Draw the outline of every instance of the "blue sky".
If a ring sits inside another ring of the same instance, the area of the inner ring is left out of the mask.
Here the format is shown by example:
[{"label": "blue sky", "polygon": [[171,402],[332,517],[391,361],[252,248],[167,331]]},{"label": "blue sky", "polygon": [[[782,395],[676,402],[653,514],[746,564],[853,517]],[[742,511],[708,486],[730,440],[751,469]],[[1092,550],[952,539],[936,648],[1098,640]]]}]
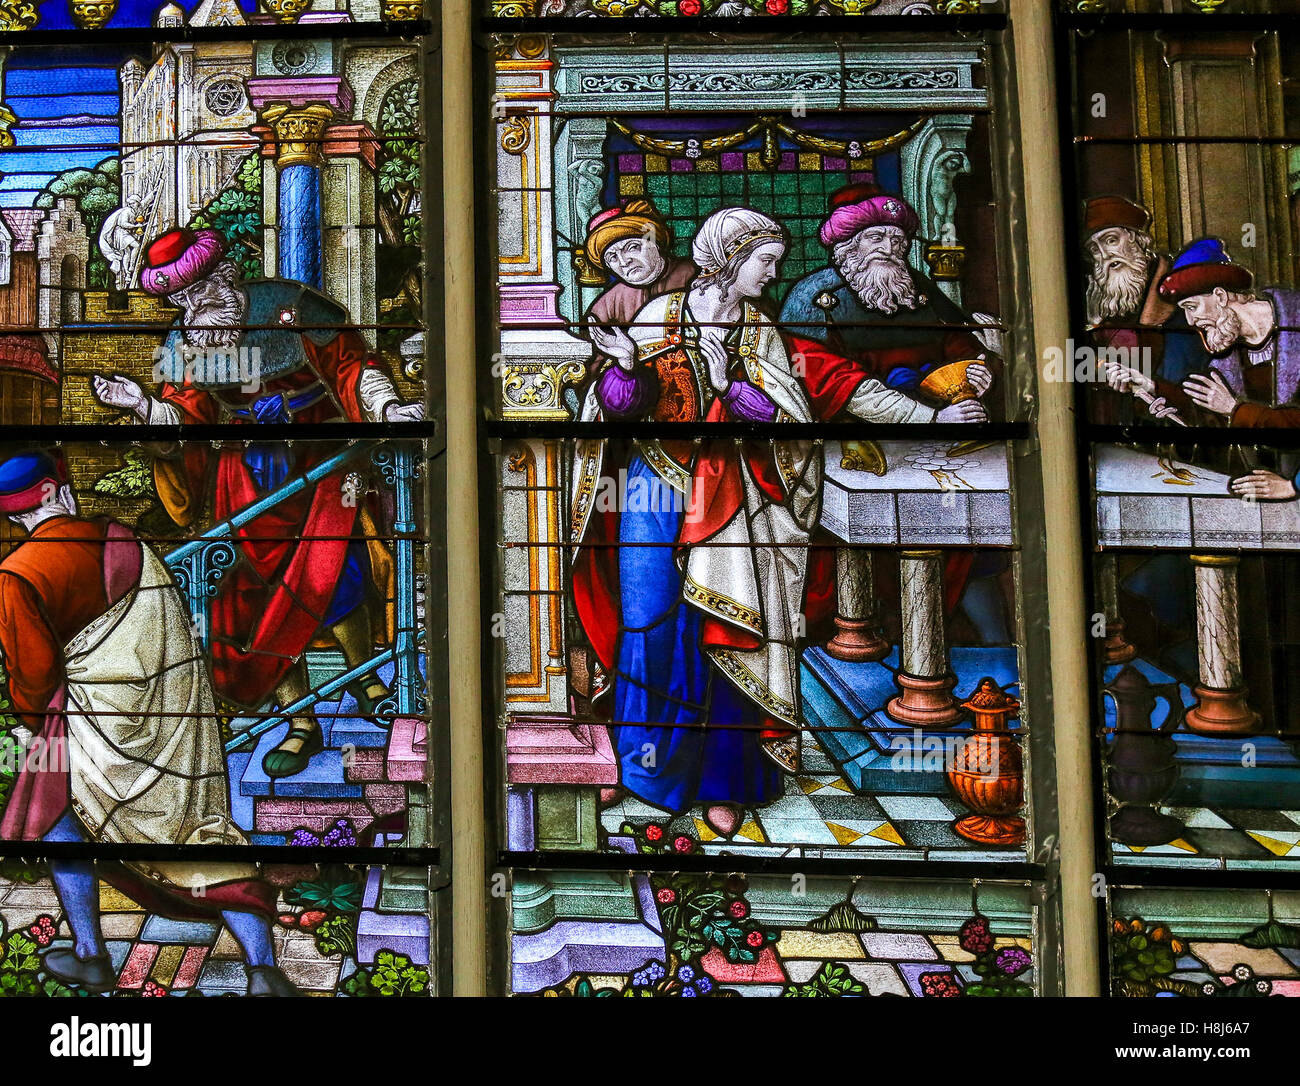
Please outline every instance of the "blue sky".
[{"label": "blue sky", "polygon": [[0,207],[29,207],[52,178],[64,170],[75,167],[92,168],[105,159],[118,155],[120,98],[117,70],[127,55],[120,50],[66,50],[36,48],[15,50],[4,66],[3,102],[19,120],[11,129],[17,147],[0,152]]},{"label": "blue sky", "polygon": [[[157,12],[167,0],[119,0],[118,8],[106,26],[112,28],[151,27]],[[44,0],[39,6],[40,23],[38,29],[69,29],[75,26],[71,19],[67,0]],[[177,0],[178,4],[188,15],[198,6],[199,0]],[[239,0],[241,8],[249,14],[257,9],[256,0]]]}]

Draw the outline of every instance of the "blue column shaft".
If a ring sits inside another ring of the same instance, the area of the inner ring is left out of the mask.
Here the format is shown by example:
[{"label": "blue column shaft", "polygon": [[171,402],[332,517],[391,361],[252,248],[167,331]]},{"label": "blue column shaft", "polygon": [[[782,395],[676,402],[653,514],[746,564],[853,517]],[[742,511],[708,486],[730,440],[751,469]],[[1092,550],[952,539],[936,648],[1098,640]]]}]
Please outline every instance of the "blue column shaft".
[{"label": "blue column shaft", "polygon": [[318,288],[323,287],[321,265],[321,184],[319,170],[313,165],[297,164],[283,168],[279,178],[279,274],[283,278],[304,283]]}]

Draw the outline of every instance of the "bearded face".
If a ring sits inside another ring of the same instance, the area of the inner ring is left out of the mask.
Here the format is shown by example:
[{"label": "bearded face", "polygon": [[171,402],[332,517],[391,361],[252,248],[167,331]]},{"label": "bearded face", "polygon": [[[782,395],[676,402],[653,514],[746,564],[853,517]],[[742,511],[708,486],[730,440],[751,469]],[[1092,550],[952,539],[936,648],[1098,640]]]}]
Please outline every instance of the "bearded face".
[{"label": "bearded face", "polygon": [[891,226],[866,227],[833,247],[832,256],[834,266],[865,308],[879,310],[890,315],[901,309],[914,309],[926,303],[925,295],[919,293],[906,259],[907,237],[900,228]]},{"label": "bearded face", "polygon": [[236,284],[237,272],[233,264],[224,261],[206,277],[183,289],[168,296],[168,301],[183,310],[184,338],[187,344],[201,348],[229,348],[237,346],[243,333],[242,328],[247,305],[245,296]]},{"label": "bearded face", "polygon": [[1086,247],[1091,266],[1086,288],[1087,321],[1094,325],[1123,318],[1134,318],[1138,315],[1146,292],[1151,270],[1156,258],[1151,237],[1119,226],[1096,231],[1088,240]]},{"label": "bearded face", "polygon": [[1232,347],[1241,335],[1242,328],[1240,316],[1228,303],[1228,297],[1220,291],[1209,294],[1194,296],[1180,302],[1189,323],[1196,327],[1208,351],[1214,355],[1222,354]]}]

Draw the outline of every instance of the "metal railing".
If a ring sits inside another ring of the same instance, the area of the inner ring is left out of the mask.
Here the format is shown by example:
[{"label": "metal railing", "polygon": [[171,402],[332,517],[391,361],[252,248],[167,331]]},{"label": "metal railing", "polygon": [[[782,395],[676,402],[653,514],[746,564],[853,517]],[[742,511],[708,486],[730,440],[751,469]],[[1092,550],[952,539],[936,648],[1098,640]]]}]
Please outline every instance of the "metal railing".
[{"label": "metal railing", "polygon": [[[307,710],[390,660],[395,663],[393,693],[374,708],[377,716],[415,716],[425,709],[425,698],[420,677],[418,655],[424,632],[418,628],[415,592],[415,548],[418,525],[415,518],[415,486],[419,477],[419,464],[414,448],[395,442],[372,447],[370,461],[394,496],[395,628],[394,644],[361,664],[311,690],[305,697],[274,712],[226,743],[227,753],[247,746],[249,742],[293,716]],[[210,642],[211,601],[218,594],[221,578],[239,560],[237,532],[263,514],[361,457],[368,446],[355,444],[320,463],[165,556],[164,560],[188,600],[193,622],[204,645]]]}]

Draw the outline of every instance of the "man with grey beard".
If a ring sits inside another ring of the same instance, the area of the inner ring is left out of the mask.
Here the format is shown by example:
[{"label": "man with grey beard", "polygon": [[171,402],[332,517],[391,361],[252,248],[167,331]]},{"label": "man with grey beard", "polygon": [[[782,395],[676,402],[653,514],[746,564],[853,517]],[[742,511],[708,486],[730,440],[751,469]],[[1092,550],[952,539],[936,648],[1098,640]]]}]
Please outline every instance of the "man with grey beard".
[{"label": "man with grey beard", "polygon": [[1163,395],[1176,406],[1184,404],[1205,412],[1213,423],[1235,427],[1300,427],[1300,334],[1292,329],[1300,328],[1300,292],[1286,287],[1255,291],[1250,270],[1231,261],[1221,240],[1203,237],[1182,250],[1158,285],[1160,297],[1168,304],[1177,305],[1213,357],[1202,372],[1190,374],[1179,387],[1160,379],[1153,380],[1127,367],[1116,367],[1110,376],[1112,386],[1121,390]]},{"label": "man with grey beard", "polygon": [[[905,254],[920,224],[917,214],[903,199],[867,182],[842,188],[831,196],[829,216],[820,229],[819,239],[831,252],[831,265],[802,277],[790,290],[783,303],[780,319],[786,333],[795,339],[813,340],[849,360],[853,366],[835,368],[836,394],[828,396],[820,369],[803,375],[820,415],[829,418],[844,410],[853,415],[852,395],[870,377],[890,388],[912,395],[928,371],[948,362],[986,357],[986,348],[972,332],[959,326],[973,323],[932,281],[908,265]],[[912,421],[979,422],[986,419],[984,405],[976,398],[923,414]],[[969,374],[978,395],[982,397],[993,381],[992,368],[978,365]]]},{"label": "man with grey beard", "polygon": [[[1135,353],[1146,350],[1150,363],[1148,374],[1176,384],[1208,363],[1208,356],[1194,330],[1188,324],[1181,310],[1158,295],[1158,283],[1171,268],[1170,258],[1156,251],[1149,229],[1150,216],[1146,209],[1121,196],[1101,196],[1087,200],[1084,212],[1085,253],[1089,266],[1085,290],[1086,318],[1094,345],[1102,349],[1122,348]],[[1135,417],[1128,404],[1111,400],[1094,406],[1094,421],[1111,422],[1151,421],[1142,411]]]},{"label": "man with grey beard", "polygon": [[[95,375],[91,385],[97,399],[147,425],[225,424],[247,425],[252,441],[186,444],[176,456],[154,462],[155,489],[177,525],[194,531],[207,517],[220,522],[285,486],[334,451],[326,443],[255,439],[261,425],[414,421],[424,417],[423,403],[404,403],[390,375],[336,300],[307,284],[278,279],[242,280],[217,231],[180,229],[167,232],[147,246],[140,282],[145,291],[181,310],[154,364],[155,393],[127,375]],[[256,713],[272,702],[282,709],[302,701],[310,691],[304,653],[317,637],[328,633],[353,669],[375,655],[375,625],[386,621],[388,592],[378,589],[393,576],[393,560],[383,542],[382,509],[368,497],[362,475],[342,469],[290,494],[241,529],[239,559],[220,579],[211,606],[210,652],[214,690],[229,704]],[[320,728],[311,712],[297,712],[281,742],[264,757],[263,769],[272,778],[295,776],[324,748]],[[351,686],[359,715],[387,725],[374,709],[390,692],[373,670]],[[239,365],[229,362],[237,347]]]}]

